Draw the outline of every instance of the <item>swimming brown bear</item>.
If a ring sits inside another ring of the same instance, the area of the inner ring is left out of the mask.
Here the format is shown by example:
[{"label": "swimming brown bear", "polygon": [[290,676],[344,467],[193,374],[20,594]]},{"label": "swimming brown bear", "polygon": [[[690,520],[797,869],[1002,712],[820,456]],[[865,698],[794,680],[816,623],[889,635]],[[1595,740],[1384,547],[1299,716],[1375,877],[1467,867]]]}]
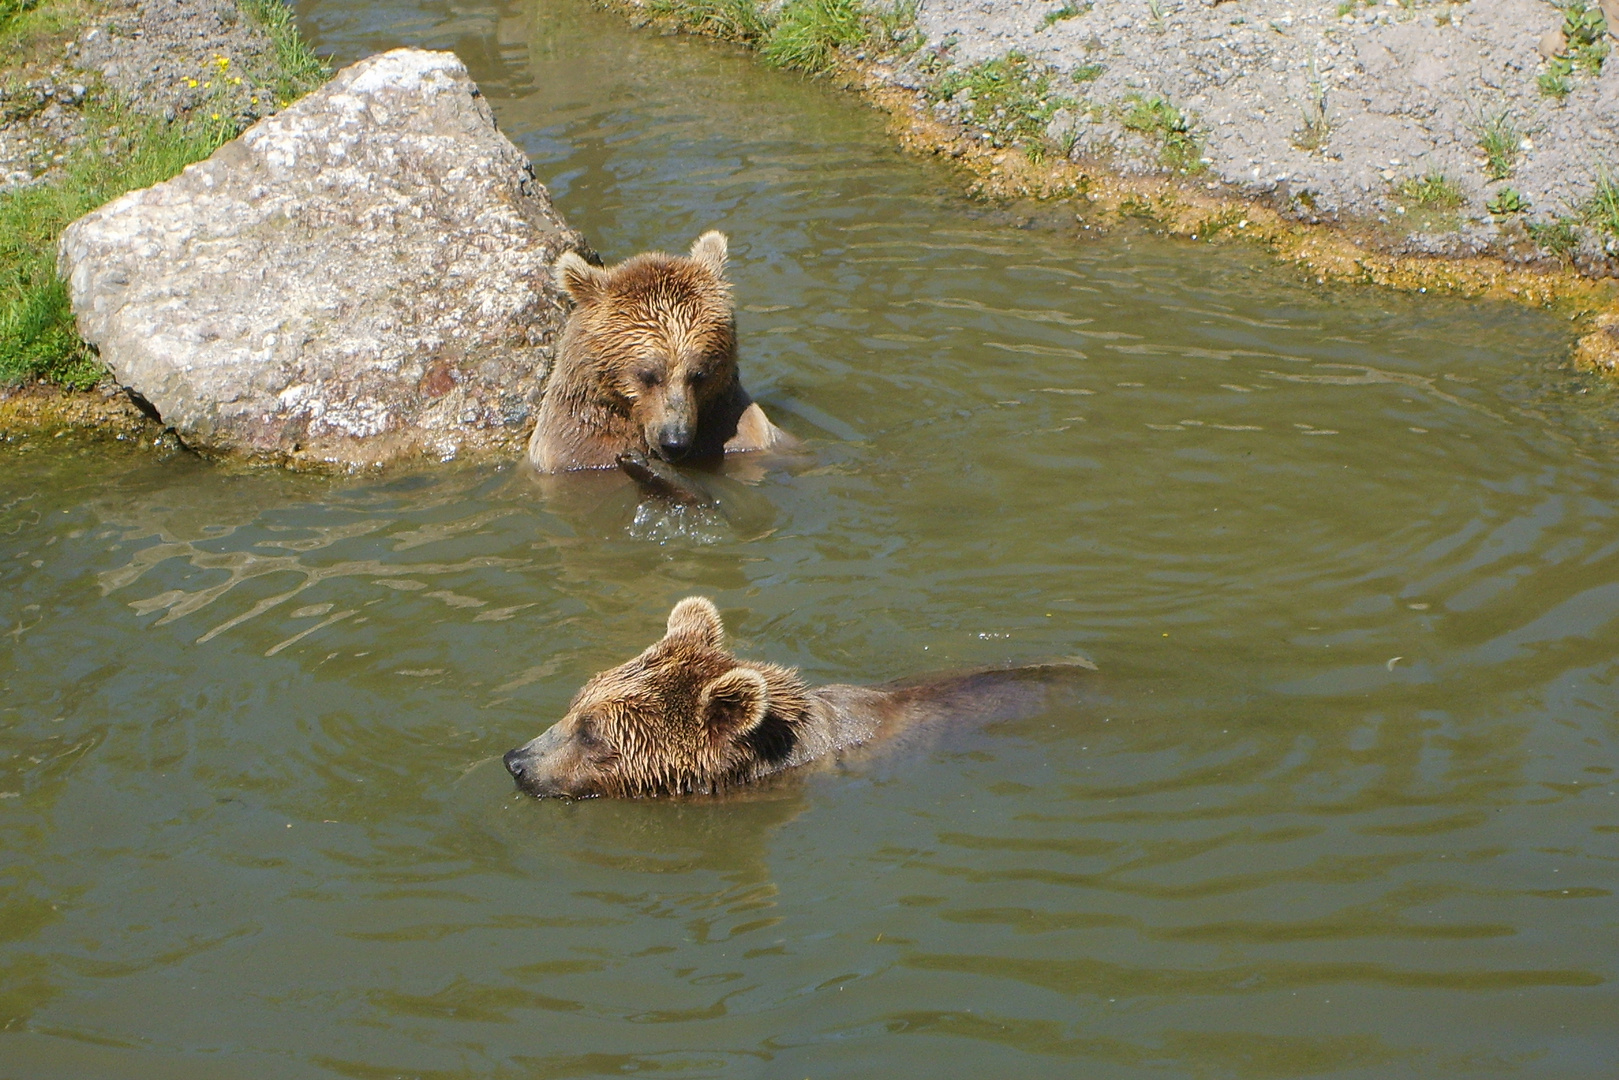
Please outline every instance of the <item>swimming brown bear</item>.
[{"label": "swimming brown bear", "polygon": [[1091,666],[1082,661],[952,674],[878,687],[843,685],[808,687],[794,669],[736,658],[723,648],[723,626],[713,603],[699,596],[680,600],[669,616],[665,636],[635,659],[593,677],[575,696],[565,717],[534,740],[506,754],[503,761],[521,790],[538,797],[643,797],[718,793],[816,762],[836,762],[850,752],[954,720],[990,721],[1031,715],[1044,706],[1050,688]]},{"label": "swimming brown bear", "polygon": [[667,461],[713,461],[728,453],[786,448],[793,440],[773,425],[742,388],[738,373],[734,311],[729,284],[724,275],[728,245],[724,234],[711,230],[698,238],[686,257],[648,251],[609,269],[593,266],[571,250],[558,257],[553,272],[576,306],[566,324],[528,449],[529,460],[542,473],[615,467],[621,455],[657,457]]}]

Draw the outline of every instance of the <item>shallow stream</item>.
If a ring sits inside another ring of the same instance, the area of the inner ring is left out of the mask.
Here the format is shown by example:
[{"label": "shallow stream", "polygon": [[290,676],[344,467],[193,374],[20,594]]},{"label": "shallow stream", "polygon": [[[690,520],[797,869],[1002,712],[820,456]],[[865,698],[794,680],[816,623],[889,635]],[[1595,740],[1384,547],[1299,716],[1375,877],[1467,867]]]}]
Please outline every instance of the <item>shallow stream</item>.
[{"label": "shallow stream", "polygon": [[[404,43],[459,51],[566,214],[610,260],[719,227],[730,233],[747,386],[809,449],[797,467],[713,481],[724,512],[681,516],[647,505],[614,479],[544,491],[518,468],[460,465],[344,481],[233,470],[63,436],[0,450],[0,1077],[608,1077],[640,1072],[722,1078],[1169,1077],[1612,1077],[1619,1074],[1619,397],[1567,371],[1568,325],[1532,310],[1312,284],[1249,249],[1165,241],[1133,228],[1078,234],[1070,210],[975,206],[941,164],[902,157],[859,103],[710,43],[638,32],[576,0],[526,4],[304,0],[305,31],[341,61]],[[533,801],[515,795],[497,757],[552,722],[584,678],[653,641],[672,602],[694,592],[715,598],[745,655],[801,666],[813,681],[878,681],[933,669],[1082,654],[1100,665],[1090,702],[982,731],[874,771],[821,777],[772,799],[708,804]]]}]

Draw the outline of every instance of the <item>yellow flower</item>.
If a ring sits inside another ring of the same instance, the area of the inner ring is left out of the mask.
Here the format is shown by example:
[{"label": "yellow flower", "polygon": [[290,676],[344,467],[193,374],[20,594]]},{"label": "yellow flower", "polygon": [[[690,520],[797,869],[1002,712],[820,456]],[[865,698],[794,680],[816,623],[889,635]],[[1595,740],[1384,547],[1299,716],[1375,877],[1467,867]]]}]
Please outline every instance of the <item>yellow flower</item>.
[{"label": "yellow flower", "polygon": [[228,57],[221,55],[215,58],[215,61],[221,72],[227,69],[230,63],[230,61]]},{"label": "yellow flower", "polygon": [[221,114],[217,113],[213,113],[211,117],[213,120],[217,120],[221,119]]},{"label": "yellow flower", "polygon": [[199,85],[198,80],[194,79],[188,79],[187,82],[188,87],[193,88],[197,87]]},{"label": "yellow flower", "polygon": [[203,82],[203,88],[211,88],[212,84],[211,81]]}]

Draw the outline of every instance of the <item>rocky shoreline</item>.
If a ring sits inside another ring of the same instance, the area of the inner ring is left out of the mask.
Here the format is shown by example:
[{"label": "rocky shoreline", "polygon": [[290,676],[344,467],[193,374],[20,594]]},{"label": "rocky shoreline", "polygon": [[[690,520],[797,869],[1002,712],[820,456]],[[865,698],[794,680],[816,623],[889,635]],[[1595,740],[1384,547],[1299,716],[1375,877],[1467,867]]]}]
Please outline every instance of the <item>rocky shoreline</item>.
[{"label": "rocky shoreline", "polygon": [[[892,66],[895,83],[921,89],[941,47],[954,67],[970,71],[1014,54],[1049,72],[1053,96],[1065,99],[1047,122],[1047,137],[1063,141],[1072,158],[1095,160],[1127,174],[1174,169],[1267,203],[1301,222],[1349,220],[1384,227],[1387,248],[1414,254],[1493,255],[1516,262],[1566,256],[1595,276],[1619,274],[1619,219],[1597,202],[1618,193],[1611,170],[1619,161],[1619,65],[1604,62],[1611,40],[1601,8],[1534,0],[1231,0],[1120,0],[1059,4],[1043,0],[924,0],[915,24],[926,43],[916,57]],[[942,116],[979,127],[983,109],[969,85],[931,106]],[[1175,139],[1184,141],[1183,161],[1175,161]]]},{"label": "rocky shoreline", "polygon": [[[1535,0],[1337,0],[925,0],[864,18],[813,66],[781,60],[775,45],[812,0],[758,7],[752,0],[597,0],[643,26],[729,38],[759,49],[764,60],[838,80],[890,115],[896,139],[912,150],[954,158],[975,193],[994,199],[1069,199],[1082,229],[1102,229],[1133,221],[1196,241],[1244,237],[1319,279],[1529,303],[1566,312],[1582,335],[1573,358],[1581,368],[1619,371],[1619,178],[1607,165],[1619,161],[1619,62],[1603,63],[1610,40],[1600,9]],[[1587,44],[1573,47],[1563,30],[1576,17],[1589,29]]]}]

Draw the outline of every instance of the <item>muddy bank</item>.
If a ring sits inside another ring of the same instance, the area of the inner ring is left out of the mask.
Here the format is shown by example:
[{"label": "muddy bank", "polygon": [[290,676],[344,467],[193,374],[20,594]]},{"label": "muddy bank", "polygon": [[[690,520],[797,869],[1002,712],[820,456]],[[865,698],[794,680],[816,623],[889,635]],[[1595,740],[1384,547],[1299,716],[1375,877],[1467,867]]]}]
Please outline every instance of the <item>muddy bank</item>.
[{"label": "muddy bank", "polygon": [[42,383],[0,388],[0,442],[15,442],[77,430],[92,432],[101,437],[145,448],[179,448],[178,440],[159,422],[141,411],[127,394],[109,382],[91,390],[77,391]]}]

